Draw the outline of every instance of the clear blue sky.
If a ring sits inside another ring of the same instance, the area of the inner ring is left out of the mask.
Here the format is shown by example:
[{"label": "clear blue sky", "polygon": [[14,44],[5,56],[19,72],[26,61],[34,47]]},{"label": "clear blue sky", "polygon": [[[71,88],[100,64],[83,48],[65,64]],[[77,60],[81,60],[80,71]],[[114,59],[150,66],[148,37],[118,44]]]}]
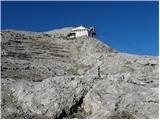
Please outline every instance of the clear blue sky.
[{"label": "clear blue sky", "polygon": [[108,2],[110,1],[102,2],[54,2],[56,1],[48,2],[27,2],[21,1],[23,2],[1,2],[1,12],[2,10],[1,17],[2,22],[1,29],[13,29],[20,30],[35,31],[37,32],[42,31],[46,31],[59,28],[72,26],[76,26],[83,25],[87,27],[90,26],[95,26],[97,34],[96,37],[112,47],[122,52],[125,52],[133,54],[159,56],[159,41],[158,21],[159,23],[158,16],[158,1],[149,1],[143,2],[137,1],[131,2],[127,1],[123,2]]}]

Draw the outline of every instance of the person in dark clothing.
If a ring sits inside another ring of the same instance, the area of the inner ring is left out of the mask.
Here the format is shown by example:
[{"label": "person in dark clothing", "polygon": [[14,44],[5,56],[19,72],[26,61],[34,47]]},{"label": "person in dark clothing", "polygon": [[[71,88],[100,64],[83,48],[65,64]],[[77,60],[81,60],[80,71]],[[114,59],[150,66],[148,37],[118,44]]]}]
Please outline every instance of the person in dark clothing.
[{"label": "person in dark clothing", "polygon": [[98,78],[101,78],[100,71],[100,66],[98,66]]}]

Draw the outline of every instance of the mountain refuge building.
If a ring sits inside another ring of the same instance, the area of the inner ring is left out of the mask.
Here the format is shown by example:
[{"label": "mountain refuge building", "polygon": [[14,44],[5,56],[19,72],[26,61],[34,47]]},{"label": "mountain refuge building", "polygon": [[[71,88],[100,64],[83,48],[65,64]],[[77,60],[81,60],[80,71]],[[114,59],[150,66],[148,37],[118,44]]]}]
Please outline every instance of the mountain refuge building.
[{"label": "mountain refuge building", "polygon": [[86,28],[81,25],[82,26],[77,27],[72,29],[71,31],[67,36],[67,38],[76,38],[84,36],[92,37],[94,37],[92,36],[96,34],[95,29],[96,28],[92,27]]}]

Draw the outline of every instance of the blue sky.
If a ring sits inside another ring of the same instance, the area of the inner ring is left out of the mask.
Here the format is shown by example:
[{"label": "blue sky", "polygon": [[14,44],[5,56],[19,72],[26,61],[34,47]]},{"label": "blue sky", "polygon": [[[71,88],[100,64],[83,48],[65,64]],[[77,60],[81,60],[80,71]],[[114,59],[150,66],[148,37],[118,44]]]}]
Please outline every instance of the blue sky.
[{"label": "blue sky", "polygon": [[87,27],[94,26],[96,29],[97,34],[96,37],[117,50],[122,52],[126,52],[131,54],[146,55],[159,56],[159,40],[158,21],[159,23],[158,16],[158,1],[142,1],[144,2],[136,1],[130,1],[121,2],[123,1],[115,2],[116,1],[111,2],[107,1],[99,2],[88,2],[84,1],[78,2],[57,2],[53,1],[47,2],[35,2],[31,1],[25,2],[24,1],[20,2],[12,2],[1,2],[1,29],[11,29],[33,31],[40,32],[47,31],[59,28],[66,27],[83,25]]}]

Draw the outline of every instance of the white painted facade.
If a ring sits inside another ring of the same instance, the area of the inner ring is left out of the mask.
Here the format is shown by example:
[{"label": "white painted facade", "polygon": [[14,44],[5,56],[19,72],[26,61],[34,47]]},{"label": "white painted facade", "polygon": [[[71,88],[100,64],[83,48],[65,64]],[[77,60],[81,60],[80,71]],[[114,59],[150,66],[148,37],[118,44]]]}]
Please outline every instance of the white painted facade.
[{"label": "white painted facade", "polygon": [[88,36],[88,29],[82,26],[75,28],[70,31],[74,33],[75,33],[75,37],[77,38],[78,37],[84,36]]},{"label": "white painted facade", "polygon": [[88,36],[93,37],[93,34],[94,36],[96,32],[95,31],[94,27],[86,28],[82,26],[77,27],[70,30],[72,31],[66,36],[69,38],[76,38],[84,36],[90,37]]}]

